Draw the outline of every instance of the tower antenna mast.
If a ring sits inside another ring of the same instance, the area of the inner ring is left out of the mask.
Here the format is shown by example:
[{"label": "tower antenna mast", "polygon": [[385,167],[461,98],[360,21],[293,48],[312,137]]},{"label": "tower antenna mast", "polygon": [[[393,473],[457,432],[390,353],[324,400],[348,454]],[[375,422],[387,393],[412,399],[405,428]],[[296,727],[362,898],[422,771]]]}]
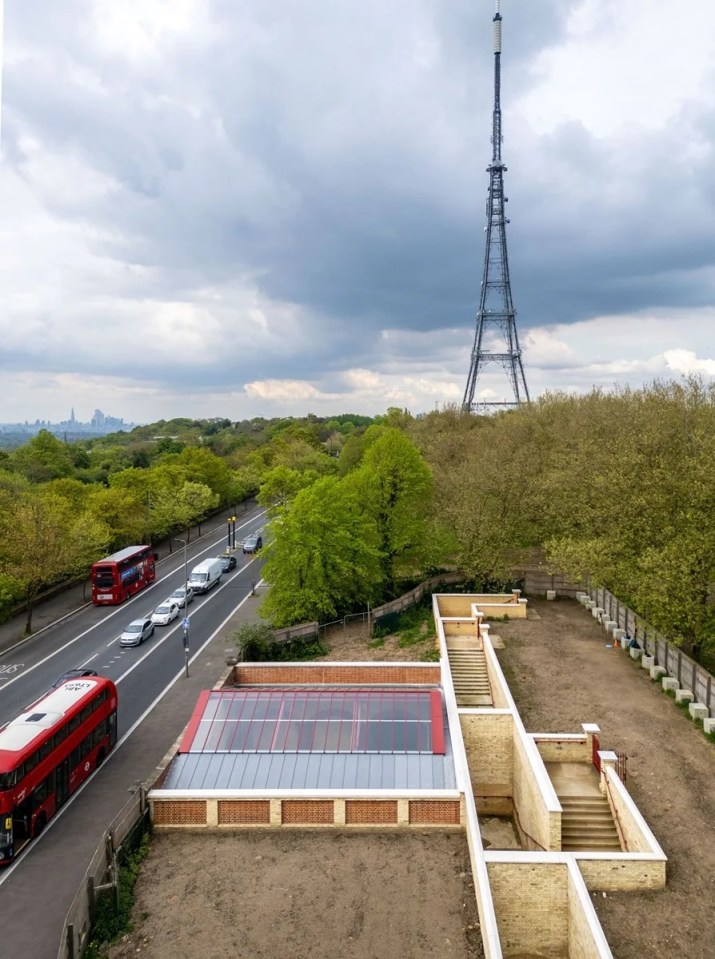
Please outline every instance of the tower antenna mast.
[{"label": "tower antenna mast", "polygon": [[[508,199],[504,196],[503,175],[507,169],[502,160],[501,59],[502,19],[499,0],[495,0],[495,14],[493,18],[494,58],[494,100],[492,122],[492,160],[487,169],[489,180],[486,208],[486,246],[476,330],[468,377],[462,405],[463,410],[469,412],[477,410],[491,411],[497,408],[511,408],[530,401],[523,367],[516,324],[516,313],[512,299],[507,251],[505,205]],[[478,378],[487,363],[495,363],[503,367],[511,386],[514,398],[501,401],[475,401],[475,391]],[[496,351],[489,348],[496,340],[500,347]]]}]

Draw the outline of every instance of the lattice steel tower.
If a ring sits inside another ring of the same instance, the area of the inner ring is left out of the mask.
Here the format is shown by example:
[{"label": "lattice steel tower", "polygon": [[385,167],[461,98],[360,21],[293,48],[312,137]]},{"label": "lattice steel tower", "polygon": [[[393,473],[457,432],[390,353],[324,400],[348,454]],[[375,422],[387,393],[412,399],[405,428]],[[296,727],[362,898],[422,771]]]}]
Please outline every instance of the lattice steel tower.
[{"label": "lattice steel tower", "polygon": [[[495,0],[496,9],[493,21],[494,49],[494,101],[492,131],[492,161],[488,168],[489,182],[486,209],[487,216],[485,257],[475,338],[471,356],[471,363],[463,401],[463,410],[470,411],[481,408],[513,407],[530,400],[524,373],[516,325],[516,315],[511,294],[506,237],[505,197],[502,177],[507,168],[501,158],[502,124],[500,99],[501,47],[501,27],[500,0]],[[503,366],[511,385],[515,399],[496,402],[474,401],[475,388],[479,375],[486,363],[496,363]],[[490,350],[484,343],[494,339],[495,333],[503,347],[501,352]]]}]

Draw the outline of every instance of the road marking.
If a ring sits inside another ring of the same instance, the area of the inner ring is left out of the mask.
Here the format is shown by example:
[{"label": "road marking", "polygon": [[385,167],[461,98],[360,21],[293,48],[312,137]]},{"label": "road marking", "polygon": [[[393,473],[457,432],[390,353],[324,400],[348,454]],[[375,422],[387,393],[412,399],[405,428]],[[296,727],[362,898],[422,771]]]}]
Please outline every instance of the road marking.
[{"label": "road marking", "polygon": [[85,666],[99,655],[99,653],[96,653],[88,659],[82,664],[80,668],[84,667]]},{"label": "road marking", "polygon": [[[186,668],[182,665],[181,669],[140,716],[118,742],[103,762],[102,766],[95,770],[67,800],[56,814],[47,824],[40,835],[25,847],[18,857],[13,863],[5,867],[0,875],[0,886],[8,879],[15,869],[24,859],[26,854],[36,848],[73,802],[93,780],[97,773],[109,763],[138,727],[158,704],[178,680],[184,676]],[[237,605],[189,659],[191,665],[209,644],[251,596],[250,591]],[[140,660],[116,681],[117,685],[139,664]],[[262,578],[257,585],[264,583]]]},{"label": "road marking", "polygon": [[[107,615],[98,623],[94,624],[60,647],[55,649],[42,659],[5,683],[0,689],[5,689],[15,682],[25,677],[40,666],[47,662],[60,653],[88,634],[98,626],[102,625],[114,616],[124,612],[137,599],[141,600],[146,598],[146,591],[142,591]],[[151,588],[163,582],[181,569],[182,563],[178,569],[173,570],[154,583]],[[239,529],[265,514],[264,510],[256,516],[242,524]],[[196,555],[199,556],[214,549],[215,543]],[[32,638],[38,636],[53,623],[35,633]],[[213,591],[216,595],[223,587],[222,583],[218,589]],[[8,652],[22,643],[19,643],[4,652]],[[117,639],[106,645],[111,646]],[[243,570],[251,563],[247,563]]]}]

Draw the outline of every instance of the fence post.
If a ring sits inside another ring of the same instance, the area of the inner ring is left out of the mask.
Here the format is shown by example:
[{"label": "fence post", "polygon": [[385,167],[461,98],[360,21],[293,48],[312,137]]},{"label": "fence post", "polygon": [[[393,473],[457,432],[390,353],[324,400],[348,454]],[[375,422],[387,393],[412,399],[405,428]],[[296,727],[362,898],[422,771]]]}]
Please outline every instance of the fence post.
[{"label": "fence post", "polygon": [[711,701],[712,681],[712,677],[708,674],[706,689],[706,702],[710,711],[711,709]]},{"label": "fence post", "polygon": [[677,677],[679,685],[681,684],[682,657],[680,650],[678,650],[677,665]]},{"label": "fence post", "polygon": [[74,923],[69,923],[67,927],[66,937],[67,955],[67,959],[76,959],[74,936]]},{"label": "fence post", "polygon": [[695,697],[695,701],[698,702],[697,689],[697,664],[693,661],[692,670],[692,691]]},{"label": "fence post", "polygon": [[670,641],[666,640],[665,647],[665,661],[664,665],[667,673],[669,672],[668,660],[669,656],[669,642]]}]

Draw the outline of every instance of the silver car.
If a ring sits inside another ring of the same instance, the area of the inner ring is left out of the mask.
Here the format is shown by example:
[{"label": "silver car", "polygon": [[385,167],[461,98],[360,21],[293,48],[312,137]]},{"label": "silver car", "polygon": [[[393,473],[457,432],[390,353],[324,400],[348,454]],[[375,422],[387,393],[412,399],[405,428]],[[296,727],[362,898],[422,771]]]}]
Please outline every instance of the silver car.
[{"label": "silver car", "polygon": [[134,620],[125,627],[120,637],[120,646],[125,647],[141,645],[145,639],[147,639],[153,635],[155,627],[150,617],[143,618]]},{"label": "silver car", "polygon": [[177,604],[179,608],[184,608],[185,605],[192,602],[194,598],[194,593],[191,587],[186,588],[182,586],[174,590],[168,600]]}]

